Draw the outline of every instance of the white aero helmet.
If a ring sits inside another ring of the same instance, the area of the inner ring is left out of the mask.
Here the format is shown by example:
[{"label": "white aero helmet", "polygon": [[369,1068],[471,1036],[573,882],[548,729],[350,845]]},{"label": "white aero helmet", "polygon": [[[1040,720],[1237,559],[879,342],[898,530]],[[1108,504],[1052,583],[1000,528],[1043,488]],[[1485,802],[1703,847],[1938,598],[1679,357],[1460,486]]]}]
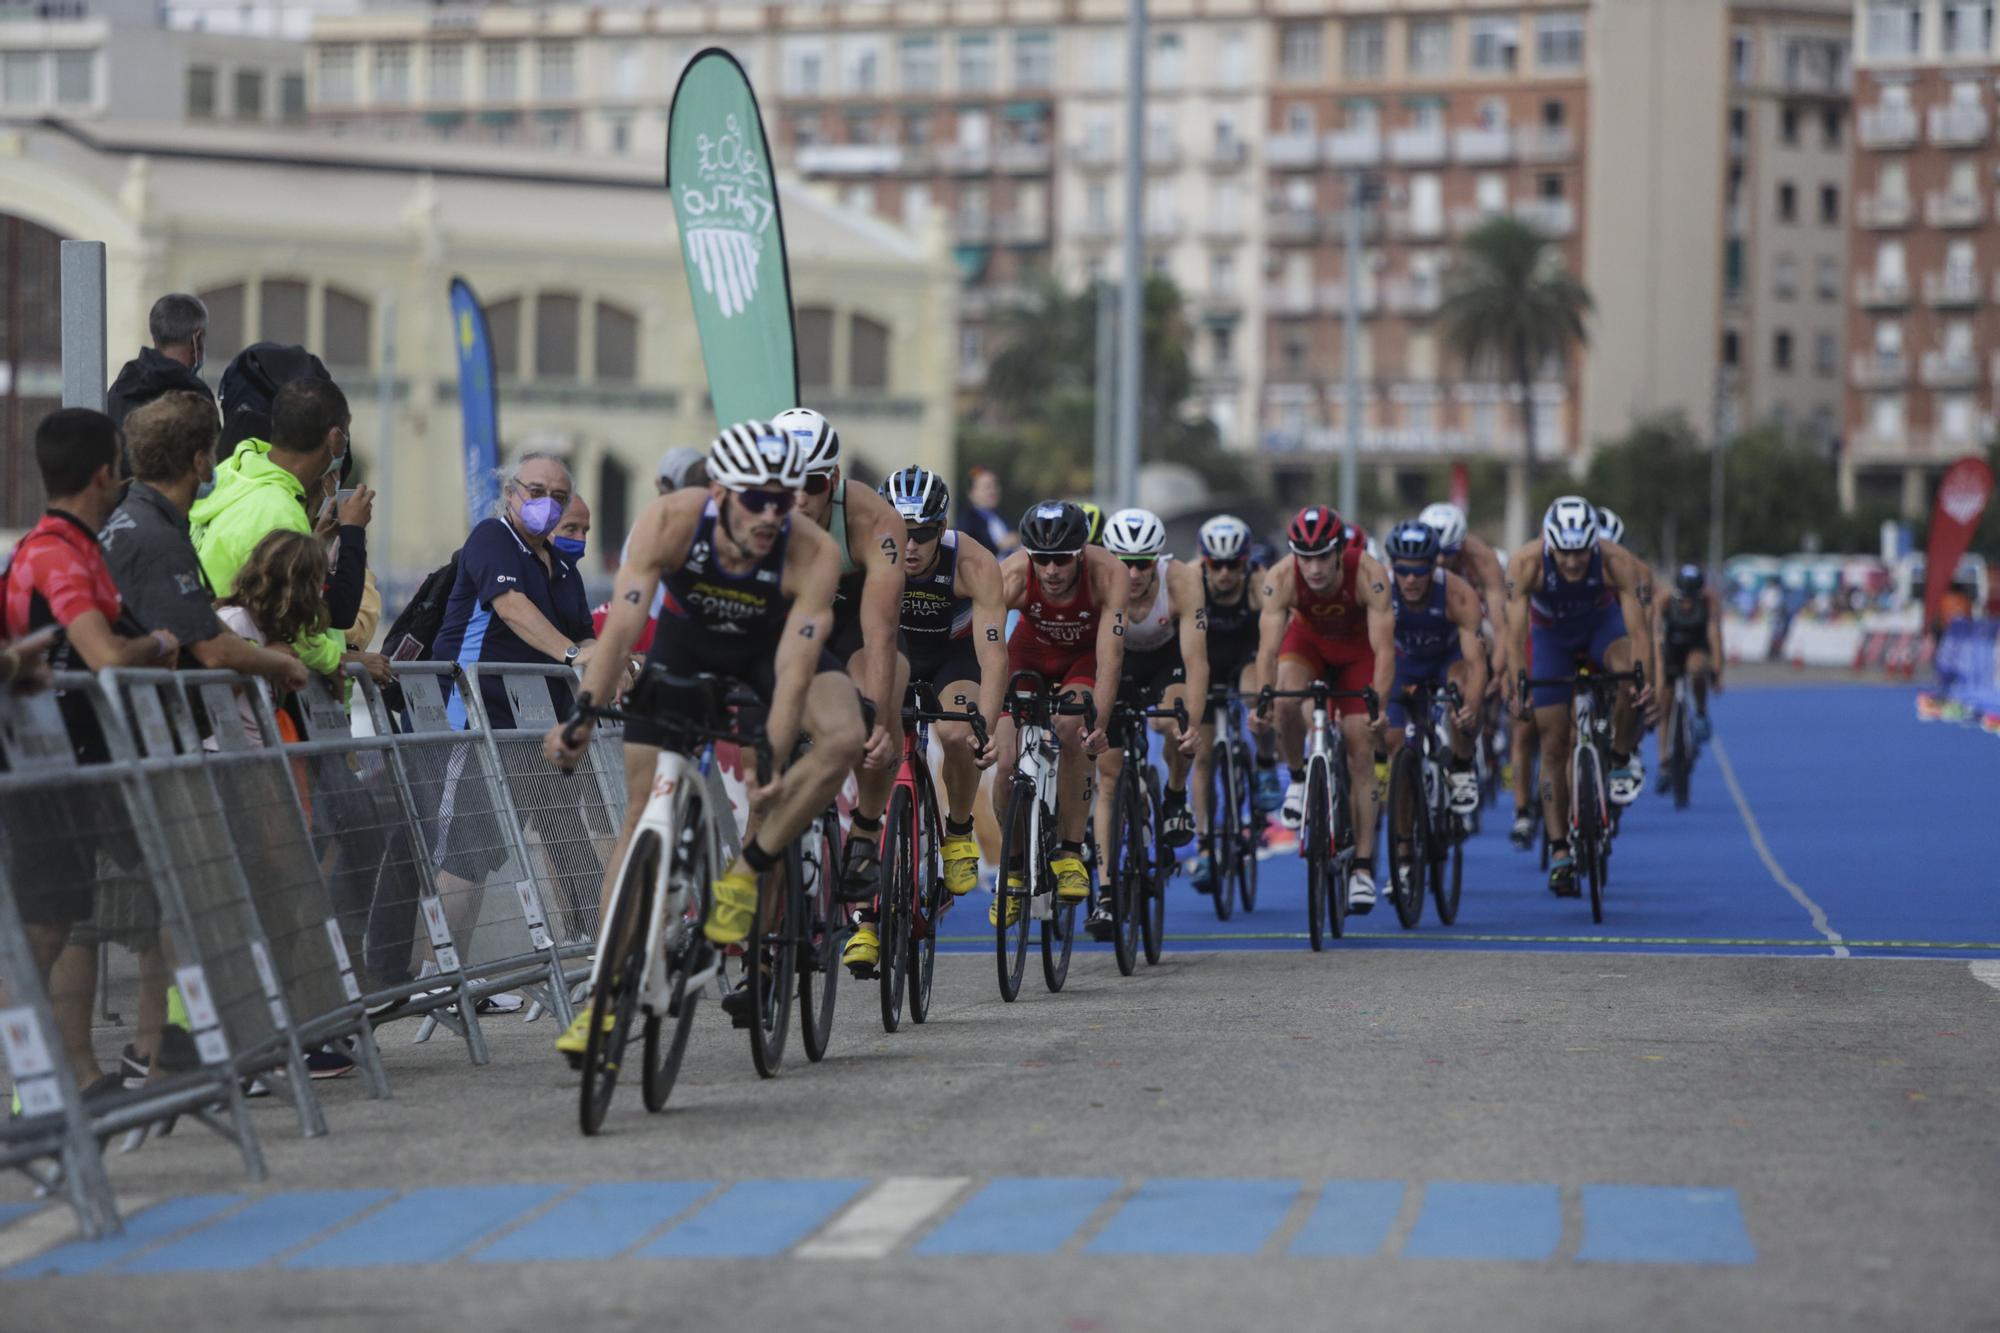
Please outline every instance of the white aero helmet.
[{"label": "white aero helmet", "polygon": [[1441,552],[1448,555],[1458,552],[1463,546],[1468,530],[1466,514],[1456,504],[1440,502],[1425,506],[1417,520],[1437,533]]},{"label": "white aero helmet", "polygon": [[1598,525],[1603,539],[1622,545],[1625,533],[1625,525],[1622,519],[1613,511],[1607,507],[1600,507],[1596,510]]},{"label": "white aero helmet", "polygon": [[1106,522],[1103,535],[1105,548],[1117,557],[1154,558],[1162,552],[1165,541],[1165,528],[1158,516],[1151,511],[1139,508],[1126,508],[1113,513]]},{"label": "white aero helmet", "polygon": [[711,443],[707,458],[707,471],[712,482],[735,492],[763,488],[795,491],[803,486],[806,476],[802,453],[795,439],[769,422],[750,420],[727,427]]},{"label": "white aero helmet", "polygon": [[1220,561],[1234,560],[1244,556],[1251,532],[1245,522],[1233,515],[1218,515],[1205,522],[1199,530],[1199,544],[1202,555],[1209,559]]},{"label": "white aero helmet", "polygon": [[797,443],[803,468],[807,475],[830,474],[840,464],[841,446],[838,433],[823,415],[809,408],[795,407],[773,417],[771,424],[784,432]]},{"label": "white aero helmet", "polygon": [[1581,496],[1563,496],[1554,501],[1546,512],[1542,534],[1549,547],[1557,551],[1574,552],[1587,550],[1594,546],[1599,536],[1597,513],[1591,504]]}]

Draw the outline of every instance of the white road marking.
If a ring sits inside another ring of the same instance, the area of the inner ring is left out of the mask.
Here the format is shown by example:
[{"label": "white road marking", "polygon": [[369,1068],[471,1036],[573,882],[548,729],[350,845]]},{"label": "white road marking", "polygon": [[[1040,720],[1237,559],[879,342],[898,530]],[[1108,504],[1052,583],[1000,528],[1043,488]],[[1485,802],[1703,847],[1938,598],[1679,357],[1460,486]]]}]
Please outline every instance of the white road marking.
[{"label": "white road marking", "polygon": [[1990,961],[1980,961],[1969,964],[1973,977],[1990,987],[2000,991],[2000,962]]},{"label": "white road marking", "polygon": [[[33,1258],[57,1246],[80,1238],[76,1215],[62,1196],[53,1195],[47,1207],[0,1230],[0,1272]],[[119,1216],[127,1221],[155,1201],[150,1197],[119,1197],[118,1206]]]},{"label": "white road marking", "polygon": [[823,1233],[794,1251],[799,1258],[875,1259],[887,1256],[926,1221],[947,1206],[970,1182],[968,1177],[890,1177],[838,1217]]},{"label": "white road marking", "polygon": [[1834,958],[1847,958],[1851,955],[1840,934],[1832,929],[1825,912],[1802,888],[1787,875],[1766,842],[1719,736],[1710,741],[1722,773],[1755,848],[1770,875],[1808,914],[1813,928],[1831,944]]}]

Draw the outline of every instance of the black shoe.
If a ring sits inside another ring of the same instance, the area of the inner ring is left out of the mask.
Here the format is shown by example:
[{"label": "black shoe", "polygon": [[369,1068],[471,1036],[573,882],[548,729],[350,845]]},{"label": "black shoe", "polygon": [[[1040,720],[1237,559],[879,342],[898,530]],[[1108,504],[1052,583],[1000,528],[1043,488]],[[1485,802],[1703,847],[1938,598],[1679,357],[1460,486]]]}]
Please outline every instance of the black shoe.
[{"label": "black shoe", "polygon": [[720,1005],[724,1012],[730,1016],[733,1027],[740,1030],[749,1030],[755,1009],[747,979],[721,998]]},{"label": "black shoe", "polygon": [[125,1075],[121,1072],[101,1075],[80,1091],[86,1103],[105,1099],[126,1090]]},{"label": "black shoe", "polygon": [[1093,908],[1085,923],[1086,932],[1094,942],[1102,943],[1111,941],[1115,932],[1114,923],[1108,908],[1101,903]]},{"label": "black shoe", "polygon": [[1162,808],[1162,839],[1168,848],[1183,847],[1193,840],[1196,831],[1193,813],[1186,799],[1185,793],[1175,794],[1169,790]]},{"label": "black shoe", "polygon": [[850,834],[845,846],[841,871],[836,891],[839,901],[853,904],[870,902],[877,896],[880,873],[880,851],[875,839],[865,834]]},{"label": "black shoe", "polygon": [[1580,897],[1581,890],[1577,883],[1575,862],[1568,852],[1552,855],[1552,862],[1549,874],[1549,889],[1555,896],[1566,898]]}]

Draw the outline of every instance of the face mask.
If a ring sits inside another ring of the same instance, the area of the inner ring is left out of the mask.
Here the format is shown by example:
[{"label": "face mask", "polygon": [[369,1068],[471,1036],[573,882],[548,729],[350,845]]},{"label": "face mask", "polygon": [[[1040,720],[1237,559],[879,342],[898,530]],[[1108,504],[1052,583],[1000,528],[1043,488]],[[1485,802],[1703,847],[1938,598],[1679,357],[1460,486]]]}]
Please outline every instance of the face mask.
[{"label": "face mask", "polygon": [[552,497],[544,496],[527,499],[519,509],[519,519],[523,528],[536,538],[547,536],[560,522],[564,504]]},{"label": "face mask", "polygon": [[552,545],[570,558],[573,562],[582,561],[586,548],[586,539],[561,536],[557,536],[550,539]]}]

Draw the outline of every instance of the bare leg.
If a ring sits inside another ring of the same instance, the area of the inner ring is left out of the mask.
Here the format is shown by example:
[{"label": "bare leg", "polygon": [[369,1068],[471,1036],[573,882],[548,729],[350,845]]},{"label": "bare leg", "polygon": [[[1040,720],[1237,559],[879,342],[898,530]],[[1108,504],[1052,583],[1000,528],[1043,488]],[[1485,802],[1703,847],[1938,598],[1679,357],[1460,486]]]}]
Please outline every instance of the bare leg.
[{"label": "bare leg", "polygon": [[[772,855],[785,848],[832,799],[860,759],[866,742],[858,699],[851,681],[843,675],[825,673],[815,676],[809,686],[802,714],[803,727],[813,738],[812,746],[785,771],[778,793],[754,837],[755,844]],[[739,856],[736,868],[747,873],[749,866]]]},{"label": "bare leg", "polygon": [[1060,745],[1060,757],[1058,769],[1058,820],[1061,841],[1076,843],[1083,840],[1087,813],[1086,798],[1090,762],[1083,745],[1084,733],[1082,717],[1064,714],[1055,720],[1054,728]]},{"label": "bare leg", "polygon": [[1551,843],[1566,842],[1569,836],[1570,796],[1567,761],[1571,744],[1571,713],[1568,703],[1535,709],[1535,724],[1541,738],[1540,753],[1540,792],[1547,836]]},{"label": "bare leg", "polygon": [[1350,800],[1355,832],[1357,863],[1367,866],[1374,854],[1378,809],[1374,763],[1374,738],[1365,713],[1344,715],[1340,720],[1345,746],[1350,785]]},{"label": "bare leg", "polygon": [[[854,813],[866,820],[879,821],[886,808],[900,764],[903,743],[902,704],[908,687],[909,666],[906,658],[899,652],[895,659],[892,699],[878,705],[878,719],[884,723],[889,733],[891,761],[881,769],[856,768],[857,792]],[[857,653],[849,665],[852,672],[861,655]]]},{"label": "bare leg", "polygon": [[1110,846],[1115,801],[1111,799],[1122,771],[1124,754],[1121,748],[1113,747],[1098,756],[1096,760],[1099,793],[1101,797],[1095,804],[1093,818],[1097,843],[1101,853]]},{"label": "bare leg", "polygon": [[1203,838],[1209,837],[1213,829],[1215,749],[1217,738],[1215,722],[1209,718],[1200,729],[1194,763],[1193,801],[1199,835]]},{"label": "bare leg", "polygon": [[[1629,756],[1636,750],[1640,736],[1639,716],[1635,707],[1636,692],[1630,683],[1620,685],[1613,714],[1612,747],[1616,753]],[[1605,655],[1606,666],[1613,672],[1629,671],[1632,661],[1632,643],[1628,636],[1615,641],[1607,647]]]},{"label": "bare leg", "polygon": [[[1310,700],[1282,700],[1273,705],[1281,757],[1290,770],[1295,782],[1303,777],[1305,738],[1310,712]],[[1309,665],[1295,659],[1280,658],[1277,674],[1277,687],[1281,692],[1307,688],[1313,677]]]},{"label": "bare leg", "polygon": [[98,958],[96,945],[67,944],[55,960],[48,979],[48,989],[59,1035],[80,1086],[85,1087],[102,1075],[91,1041],[91,1010],[98,977]]}]

